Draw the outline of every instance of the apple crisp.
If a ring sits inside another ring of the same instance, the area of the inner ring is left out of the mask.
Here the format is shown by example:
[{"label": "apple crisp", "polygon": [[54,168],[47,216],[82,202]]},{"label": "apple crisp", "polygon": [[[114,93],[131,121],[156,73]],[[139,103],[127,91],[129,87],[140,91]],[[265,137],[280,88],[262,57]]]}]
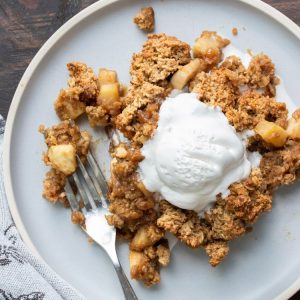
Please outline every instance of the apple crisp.
[{"label": "apple crisp", "polygon": [[[170,260],[170,251],[165,234],[169,232],[190,248],[203,248],[209,257],[209,263],[215,267],[229,254],[229,242],[249,232],[260,215],[272,209],[272,195],[279,186],[291,184],[300,178],[300,110],[296,110],[289,120],[285,103],[275,101],[276,87],[281,81],[276,77],[274,62],[265,54],[261,53],[252,57],[249,67],[244,66],[240,58],[236,56],[230,56],[224,59],[222,50],[231,42],[214,32],[205,31],[197,38],[193,47],[178,39],[164,34],[149,34],[148,39],[140,52],[133,55],[130,70],[131,79],[128,91],[119,83],[116,71],[100,68],[98,76],[85,63],[73,62],[68,64],[70,76],[68,88],[61,90],[54,105],[56,113],[63,122],[46,130],[43,126],[40,130],[44,135],[48,149],[44,156],[44,162],[51,167],[44,180],[44,197],[51,202],[67,203],[64,188],[66,177],[76,170],[76,154],[83,158],[86,156],[90,141],[90,136],[75,125],[74,120],[85,113],[91,127],[102,127],[109,126],[120,132],[127,138],[125,142],[112,143],[110,148],[111,160],[111,177],[109,183],[110,214],[106,216],[108,223],[116,227],[118,238],[128,240],[130,252],[129,258],[131,276],[149,286],[160,282],[160,266],[167,266]],[[158,124],[160,106],[173,89],[186,89],[196,94],[199,100],[211,106],[218,106],[236,131],[241,133],[246,130],[252,130],[254,134],[247,138],[247,150],[251,152],[258,151],[262,157],[259,165],[252,169],[248,178],[230,185],[228,196],[217,195],[214,206],[200,215],[194,211],[177,207],[147,190],[137,172],[139,163],[144,159],[141,153],[141,147],[153,136]],[[148,12],[143,11],[134,20],[139,25],[148,27]],[[74,223],[84,224],[83,216],[75,213],[71,216]]]}]

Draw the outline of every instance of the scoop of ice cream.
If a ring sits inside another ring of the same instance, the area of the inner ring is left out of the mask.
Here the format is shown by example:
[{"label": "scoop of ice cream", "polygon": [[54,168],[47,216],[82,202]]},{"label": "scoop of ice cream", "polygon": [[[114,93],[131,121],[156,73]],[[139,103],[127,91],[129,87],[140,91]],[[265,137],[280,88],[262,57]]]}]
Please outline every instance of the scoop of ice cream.
[{"label": "scoop of ice cream", "polygon": [[250,173],[251,165],[247,158],[245,145],[219,108],[206,105],[198,100],[194,93],[184,93],[172,98],[167,98],[163,103],[160,109],[158,127],[153,137],[143,145],[142,152],[145,158],[139,165],[140,176],[145,186],[149,191],[160,193],[162,197],[177,207],[194,210],[199,212],[216,199],[216,195],[225,192],[232,183],[246,178]]}]

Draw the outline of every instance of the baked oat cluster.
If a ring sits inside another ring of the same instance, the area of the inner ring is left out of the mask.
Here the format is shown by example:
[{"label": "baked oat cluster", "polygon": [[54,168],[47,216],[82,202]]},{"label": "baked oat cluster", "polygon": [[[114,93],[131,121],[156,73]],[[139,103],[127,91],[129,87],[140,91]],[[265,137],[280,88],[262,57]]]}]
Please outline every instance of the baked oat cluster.
[{"label": "baked oat cluster", "polygon": [[141,9],[138,13],[133,19],[134,23],[142,30],[147,31],[145,32],[150,32],[154,30],[155,21],[154,16],[154,11],[152,7],[143,7],[145,8],[141,8]]},{"label": "baked oat cluster", "polygon": [[[44,156],[45,163],[51,167],[44,180],[44,197],[50,201],[66,203],[64,191],[65,178],[76,169],[76,154],[85,158],[91,137],[85,132],[81,132],[73,120],[86,113],[91,127],[110,126],[119,130],[128,140],[111,146],[111,177],[109,184],[110,213],[107,217],[108,224],[116,226],[119,238],[130,241],[130,264],[131,276],[149,286],[160,282],[159,266],[167,266],[170,260],[170,252],[165,234],[170,232],[190,248],[203,248],[209,257],[210,265],[217,266],[228,254],[230,241],[247,233],[260,215],[271,210],[273,193],[279,186],[290,184],[300,178],[300,109],[295,112],[289,120],[286,104],[275,101],[276,85],[280,83],[275,74],[275,66],[269,57],[263,53],[253,56],[248,68],[244,67],[239,57],[231,56],[223,60],[222,49],[231,42],[214,32],[205,31],[199,37],[192,48],[186,43],[165,34],[149,34],[148,39],[139,53],[133,55],[130,70],[131,80],[128,90],[118,82],[116,71],[100,69],[98,76],[84,63],[74,62],[67,64],[70,74],[69,87],[60,91],[54,105],[56,112],[62,123],[49,129],[41,128],[48,148]],[[230,194],[223,199],[220,194],[216,199],[215,206],[201,217],[195,212],[178,208],[163,200],[157,204],[156,196],[147,190],[137,174],[138,163],[143,160],[140,149],[147,140],[151,138],[157,126],[161,104],[174,88],[181,89],[186,88],[198,95],[199,100],[210,105],[219,106],[230,122],[238,132],[245,130],[254,130],[256,134],[248,139],[247,150],[258,151],[262,156],[260,165],[252,170],[248,178],[240,182],[233,183],[229,188]],[[84,220],[81,215],[72,215],[75,223],[83,224]],[[62,151],[68,159],[61,164],[59,157]]]},{"label": "baked oat cluster", "polygon": [[80,131],[79,127],[75,125],[74,121],[68,120],[70,121],[63,121],[57,125],[50,128],[45,128],[42,124],[38,130],[44,135],[46,146],[47,144],[48,149],[43,155],[43,160],[45,164],[51,167],[50,171],[47,172],[45,177],[44,184],[43,196],[51,202],[56,203],[57,201],[61,202],[68,207],[68,202],[65,195],[64,188],[67,176],[73,173],[77,169],[76,155],[77,155],[84,160],[88,152],[90,142],[91,138],[88,132],[84,131]]}]

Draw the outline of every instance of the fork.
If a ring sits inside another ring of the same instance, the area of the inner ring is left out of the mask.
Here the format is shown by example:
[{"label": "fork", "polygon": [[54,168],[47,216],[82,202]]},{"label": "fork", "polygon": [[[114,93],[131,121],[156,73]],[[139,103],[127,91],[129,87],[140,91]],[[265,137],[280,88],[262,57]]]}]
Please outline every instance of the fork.
[{"label": "fork", "polygon": [[[108,224],[105,217],[108,212],[109,203],[107,198],[108,188],[105,178],[92,153],[89,150],[85,166],[77,154],[76,159],[79,167],[77,170],[72,176],[78,191],[75,196],[68,177],[65,188],[66,194],[71,207],[72,211],[81,211],[85,217],[85,226],[80,227],[97,243],[103,248],[110,258],[114,266],[123,290],[124,295],[126,300],[138,300],[138,299],[125,274],[121,266],[117,256],[115,244],[116,236],[116,231],[115,227]],[[80,205],[81,198],[84,204],[85,205]]]}]

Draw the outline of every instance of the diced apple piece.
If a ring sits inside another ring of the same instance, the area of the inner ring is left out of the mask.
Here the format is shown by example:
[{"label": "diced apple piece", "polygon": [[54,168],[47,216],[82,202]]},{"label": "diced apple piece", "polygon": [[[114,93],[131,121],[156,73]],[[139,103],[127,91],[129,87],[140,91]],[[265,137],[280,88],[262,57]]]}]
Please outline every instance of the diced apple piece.
[{"label": "diced apple piece", "polygon": [[288,135],[286,131],[281,127],[273,122],[265,121],[267,120],[262,120],[256,125],[255,129],[254,129],[257,134],[261,136],[264,141],[276,147],[282,147],[285,143]]},{"label": "diced apple piece", "polygon": [[193,48],[193,53],[194,57],[201,58],[205,59],[209,64],[216,64],[220,61],[222,54],[221,49],[228,45],[230,41],[226,39],[224,39],[220,36],[215,33],[217,32],[204,31],[198,39],[197,39],[195,44]]},{"label": "diced apple piece", "polygon": [[300,120],[300,109],[297,109],[297,111],[296,109],[292,115],[292,117],[296,120]]},{"label": "diced apple piece", "polygon": [[121,97],[123,97],[127,94],[128,90],[128,89],[127,85],[123,84],[120,84],[119,87],[119,93]]},{"label": "diced apple piece", "polygon": [[286,131],[287,131],[288,136],[292,138],[293,139],[300,139],[300,120],[296,120],[293,116],[288,122],[288,126]]},{"label": "diced apple piece", "polygon": [[205,38],[199,37],[201,38],[197,39],[195,44],[193,48],[193,53],[194,57],[206,57],[211,58],[217,56],[219,56],[220,52],[220,50],[218,46],[218,42],[214,39],[210,38]]},{"label": "diced apple piece", "polygon": [[143,266],[148,264],[149,260],[142,252],[130,251],[129,256],[130,269],[130,273],[132,278],[138,278],[143,268]]},{"label": "diced apple piece", "polygon": [[204,63],[199,60],[201,59],[196,58],[186,65],[184,66],[180,69],[173,75],[171,79],[171,83],[174,88],[179,90],[183,89],[186,84],[196,75],[198,71],[205,69]]},{"label": "diced apple piece", "polygon": [[102,102],[101,104],[103,105],[107,104],[104,102],[108,102],[108,106],[110,105],[110,101],[115,101],[119,100],[119,88],[117,83],[113,83],[109,84],[103,84],[100,88],[99,98],[100,98]]},{"label": "diced apple piece", "polygon": [[104,84],[100,86],[100,91],[99,93],[97,103],[98,101],[98,105],[100,105],[105,109],[113,116],[117,115],[120,112],[121,106],[119,91],[119,87],[118,83],[112,83],[110,84]]},{"label": "diced apple piece", "polygon": [[60,145],[54,145],[49,148],[47,154],[52,167],[60,171],[66,175],[70,175],[71,174],[75,171],[77,166],[76,159],[76,151],[73,145],[69,144],[62,144]]},{"label": "diced apple piece", "polygon": [[137,232],[134,237],[130,244],[130,249],[132,250],[141,251],[145,248],[151,245],[151,243],[150,239],[149,239],[146,231],[146,227],[141,227]]},{"label": "diced apple piece", "polygon": [[146,248],[153,245],[163,237],[163,231],[160,229],[154,224],[150,224],[139,228],[139,229],[136,233],[130,244],[130,249],[133,250],[137,251],[141,251]]},{"label": "diced apple piece", "polygon": [[142,181],[137,181],[135,184],[138,189],[148,198],[152,198],[152,193],[146,189],[146,188]]},{"label": "diced apple piece", "polygon": [[104,84],[109,84],[116,83],[118,82],[117,73],[115,71],[106,69],[104,68],[100,68],[99,71],[98,79],[100,86]]},{"label": "diced apple piece", "polygon": [[97,100],[97,104],[103,107],[111,116],[115,116],[120,113],[121,107],[120,96],[120,92],[124,92],[120,87],[118,81],[117,74],[115,71],[101,68],[99,71],[98,80],[100,87],[100,89]]},{"label": "diced apple piece", "polygon": [[128,154],[128,152],[124,146],[125,145],[121,144],[116,148],[115,152],[115,156],[118,158],[122,158],[121,159],[125,158]]}]

